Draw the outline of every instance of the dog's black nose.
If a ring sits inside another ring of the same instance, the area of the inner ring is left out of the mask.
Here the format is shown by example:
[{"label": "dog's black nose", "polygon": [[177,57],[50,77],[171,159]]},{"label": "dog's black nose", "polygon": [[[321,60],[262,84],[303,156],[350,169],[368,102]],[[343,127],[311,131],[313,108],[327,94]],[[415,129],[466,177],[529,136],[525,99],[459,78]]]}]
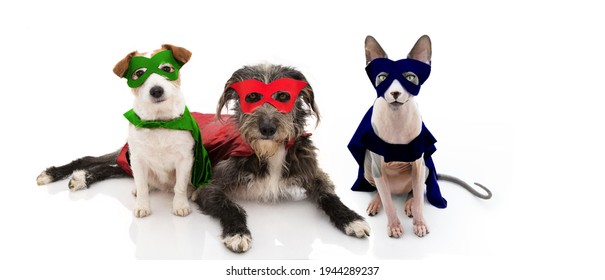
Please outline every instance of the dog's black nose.
[{"label": "dog's black nose", "polygon": [[393,97],[393,98],[397,99],[401,94],[401,92],[395,91],[390,93]]},{"label": "dog's black nose", "polygon": [[164,91],[162,87],[158,86],[155,86],[150,89],[150,95],[154,97],[155,98],[160,98],[164,93]]},{"label": "dog's black nose", "polygon": [[273,136],[276,132],[277,128],[275,124],[272,122],[269,121],[265,121],[260,123],[259,129],[262,135],[268,137]]}]

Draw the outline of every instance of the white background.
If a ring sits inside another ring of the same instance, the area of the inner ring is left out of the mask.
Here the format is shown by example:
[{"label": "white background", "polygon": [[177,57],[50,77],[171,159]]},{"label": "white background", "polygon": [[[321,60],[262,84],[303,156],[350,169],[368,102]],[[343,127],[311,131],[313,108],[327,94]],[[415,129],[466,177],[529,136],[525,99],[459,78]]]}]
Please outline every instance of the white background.
[{"label": "white background", "polygon": [[[583,1],[503,1],[499,3],[459,1],[367,1],[363,2],[309,1],[190,1],[4,1],[0,6],[1,98],[3,186],[0,190],[0,254],[2,279],[41,277],[79,279],[187,277],[221,279],[229,266],[312,268],[339,265],[381,265],[381,275],[369,279],[416,277],[441,278],[449,276],[475,278],[550,277],[603,278],[602,261],[605,248],[602,212],[604,159],[602,78],[604,73],[603,8]],[[331,176],[344,203],[363,216],[371,194],[349,191],[357,173],[355,163],[345,146],[376,95],[364,71],[363,39],[371,33],[393,59],[403,58],[421,34],[430,34],[433,44],[433,70],[417,99],[425,122],[439,141],[434,158],[438,171],[489,185],[495,197],[487,202],[475,198],[457,186],[442,182],[441,189],[450,206],[443,211],[427,205],[425,215],[432,232],[423,239],[413,236],[410,220],[402,217],[403,197],[396,198],[406,233],[400,240],[386,237],[386,215],[368,218],[373,230],[370,239],[360,240],[343,235],[330,224],[326,216],[307,200],[270,205],[245,202],[254,241],[251,251],[234,255],[221,245],[219,222],[196,211],[185,219],[171,215],[169,194],[152,194],[152,216],[140,220],[133,217],[132,179],[107,180],[79,193],[68,192],[66,180],[38,188],[35,177],[48,166],[63,164],[83,155],[99,155],[119,148],[126,139],[127,123],[121,114],[131,108],[132,98],[124,80],[111,73],[114,64],[132,50],[148,51],[167,43],[185,47],[194,55],[181,71],[183,88],[190,110],[213,113],[226,79],[242,65],[266,62],[295,66],[306,75],[315,92],[323,120],[313,133],[322,166]],[[182,259],[191,261],[160,263],[131,261],[135,259]]]}]

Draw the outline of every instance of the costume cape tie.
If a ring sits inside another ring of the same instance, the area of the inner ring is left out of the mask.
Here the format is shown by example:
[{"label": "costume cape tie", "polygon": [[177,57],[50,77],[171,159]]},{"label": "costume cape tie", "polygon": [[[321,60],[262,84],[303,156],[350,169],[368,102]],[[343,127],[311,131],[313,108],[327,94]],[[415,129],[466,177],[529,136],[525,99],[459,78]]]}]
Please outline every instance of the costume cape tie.
[{"label": "costume cape tie", "polygon": [[125,118],[136,127],[149,129],[158,128],[181,130],[186,130],[190,131],[195,141],[194,150],[194,160],[191,173],[191,184],[196,187],[201,187],[209,183],[210,183],[212,175],[212,166],[207,152],[203,144],[199,126],[186,106],[183,115],[178,118],[166,121],[145,121],[140,119],[132,109],[124,114]]}]

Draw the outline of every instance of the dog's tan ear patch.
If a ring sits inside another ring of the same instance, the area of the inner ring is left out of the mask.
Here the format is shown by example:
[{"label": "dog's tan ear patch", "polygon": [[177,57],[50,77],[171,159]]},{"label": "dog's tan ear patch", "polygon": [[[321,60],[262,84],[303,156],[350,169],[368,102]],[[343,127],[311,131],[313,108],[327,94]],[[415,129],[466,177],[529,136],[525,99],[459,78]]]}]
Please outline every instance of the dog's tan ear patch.
[{"label": "dog's tan ear patch", "polygon": [[124,75],[128,68],[131,58],[135,56],[137,52],[135,51],[134,51],[130,53],[116,64],[113,69],[114,73],[121,78],[125,76]]},{"label": "dog's tan ear patch", "polygon": [[365,40],[365,48],[366,64],[368,64],[373,60],[377,58],[386,58],[387,56],[386,52],[385,52],[375,38],[369,35],[368,35]]},{"label": "dog's tan ear patch", "polygon": [[188,62],[190,60],[192,53],[188,50],[184,48],[168,44],[164,44],[163,46],[162,44],[162,48],[167,50],[171,50],[175,59],[183,63],[184,64]]}]

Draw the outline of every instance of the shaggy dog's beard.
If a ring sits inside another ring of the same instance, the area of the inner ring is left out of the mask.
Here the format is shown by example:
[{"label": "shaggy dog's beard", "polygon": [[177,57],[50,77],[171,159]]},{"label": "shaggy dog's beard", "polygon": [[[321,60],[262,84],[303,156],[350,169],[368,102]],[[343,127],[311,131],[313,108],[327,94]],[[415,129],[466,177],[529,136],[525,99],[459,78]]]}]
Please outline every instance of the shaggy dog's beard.
[{"label": "shaggy dog's beard", "polygon": [[257,156],[262,159],[266,159],[269,158],[275,154],[283,143],[282,141],[265,140],[259,139],[258,140],[254,140],[250,143],[252,148]]},{"label": "shaggy dog's beard", "polygon": [[[295,138],[296,136],[294,120],[291,114],[281,114],[271,107],[259,107],[260,114],[249,115],[243,120],[240,126],[240,130],[241,134],[250,145],[259,159],[267,159],[275,155],[281,147],[291,139]],[[277,130],[275,134],[270,137],[270,139],[264,138],[264,140],[259,130],[259,122],[266,121],[266,119],[271,119]]]}]

